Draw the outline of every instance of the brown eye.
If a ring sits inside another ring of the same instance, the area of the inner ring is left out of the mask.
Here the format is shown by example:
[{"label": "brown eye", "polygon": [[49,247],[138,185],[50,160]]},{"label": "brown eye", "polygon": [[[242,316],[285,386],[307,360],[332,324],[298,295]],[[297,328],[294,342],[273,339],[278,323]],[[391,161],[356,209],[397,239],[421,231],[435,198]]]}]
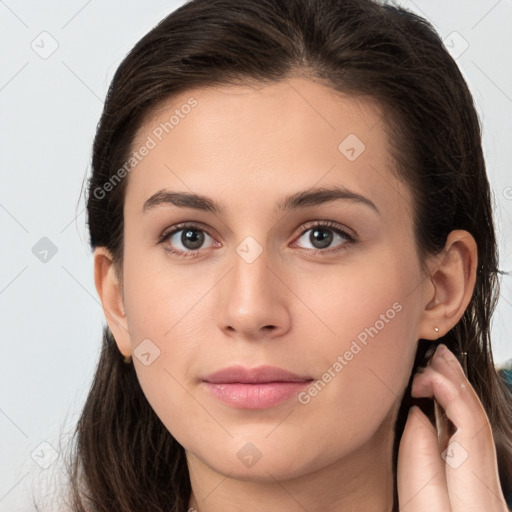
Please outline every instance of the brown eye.
[{"label": "brown eye", "polygon": [[199,249],[204,242],[205,237],[203,232],[199,230],[193,229],[184,229],[176,232],[177,233],[181,232],[181,236],[179,236],[179,242],[186,248],[190,250],[195,250]]},{"label": "brown eye", "polygon": [[[303,231],[299,239],[304,238],[313,246],[304,248],[315,251],[327,252],[326,249],[330,249],[332,244],[338,241],[337,247],[340,248],[350,242],[354,242],[356,240],[344,231],[332,223],[318,223]],[[304,236],[308,233],[310,234],[306,237]]]},{"label": "brown eye", "polygon": [[195,256],[203,247],[207,239],[214,240],[205,230],[195,225],[189,224],[183,224],[174,227],[171,231],[167,231],[160,239],[160,243],[164,244],[167,251],[181,256],[188,257]]}]

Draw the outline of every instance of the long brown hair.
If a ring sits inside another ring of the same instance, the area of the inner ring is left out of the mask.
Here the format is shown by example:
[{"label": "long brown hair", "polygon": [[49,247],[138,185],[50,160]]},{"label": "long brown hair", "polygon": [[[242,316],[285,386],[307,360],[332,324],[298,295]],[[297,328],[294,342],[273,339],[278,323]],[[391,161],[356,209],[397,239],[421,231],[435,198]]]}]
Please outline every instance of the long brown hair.
[{"label": "long brown hair", "polygon": [[[122,267],[123,237],[123,204],[127,177],[107,191],[103,185],[113,179],[130,157],[134,135],[155,108],[174,95],[197,86],[240,84],[256,81],[269,84],[296,75],[315,80],[343,93],[375,99],[385,113],[384,124],[392,142],[397,174],[413,190],[415,235],[420,260],[443,249],[448,234],[457,228],[469,231],[477,242],[479,263],[475,289],[470,303],[459,323],[440,339],[460,358],[461,352],[468,352],[468,376],[489,417],[496,445],[501,483],[506,496],[512,492],[512,401],[506,385],[494,367],[490,337],[490,321],[498,296],[497,253],[490,192],[481,145],[481,129],[473,100],[460,71],[431,24],[405,9],[368,0],[191,0],[166,17],[134,46],[117,70],[109,89],[93,146],[92,175],[88,183],[87,208],[91,247],[106,246]],[[148,403],[139,384],[133,365],[126,363],[106,329],[94,379],[75,432],[69,464],[70,489],[69,501],[73,511],[110,512],[186,511],[191,490],[184,450],[167,430]],[[410,380],[398,413],[393,454],[395,473],[399,442],[411,402]],[[428,344],[419,343],[411,378],[422,361]]]}]

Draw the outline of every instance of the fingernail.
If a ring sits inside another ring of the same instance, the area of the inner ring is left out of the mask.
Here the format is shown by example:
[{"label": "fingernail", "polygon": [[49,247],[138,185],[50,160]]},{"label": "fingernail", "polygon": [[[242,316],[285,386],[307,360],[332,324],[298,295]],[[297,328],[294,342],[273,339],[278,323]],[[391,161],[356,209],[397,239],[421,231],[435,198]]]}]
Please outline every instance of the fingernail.
[{"label": "fingernail", "polygon": [[435,356],[439,357],[443,357],[448,353],[448,349],[446,345],[441,343],[442,344],[439,344],[436,351]]}]

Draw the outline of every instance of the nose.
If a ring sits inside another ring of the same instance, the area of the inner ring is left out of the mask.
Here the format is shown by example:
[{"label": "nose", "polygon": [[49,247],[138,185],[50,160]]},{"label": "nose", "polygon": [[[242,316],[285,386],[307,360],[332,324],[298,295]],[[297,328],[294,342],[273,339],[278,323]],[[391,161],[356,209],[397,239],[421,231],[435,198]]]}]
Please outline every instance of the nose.
[{"label": "nose", "polygon": [[286,302],[292,294],[281,271],[279,265],[274,264],[270,267],[265,250],[253,261],[247,260],[235,253],[232,261],[233,265],[228,275],[223,279],[218,291],[220,304],[220,311],[218,317],[219,327],[228,337],[254,340],[272,338],[284,335],[290,328],[291,323],[290,312]]}]

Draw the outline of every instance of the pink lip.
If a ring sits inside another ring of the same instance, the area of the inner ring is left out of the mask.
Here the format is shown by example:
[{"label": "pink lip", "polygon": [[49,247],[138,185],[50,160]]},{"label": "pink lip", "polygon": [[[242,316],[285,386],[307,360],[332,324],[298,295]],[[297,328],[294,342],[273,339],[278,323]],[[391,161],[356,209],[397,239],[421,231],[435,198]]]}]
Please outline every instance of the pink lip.
[{"label": "pink lip", "polygon": [[307,376],[301,376],[273,366],[261,366],[256,368],[248,369],[241,366],[231,366],[205,377],[203,383],[205,389],[218,399],[236,408],[255,409],[261,409],[271,407],[295,395],[310,383],[313,379]]}]

